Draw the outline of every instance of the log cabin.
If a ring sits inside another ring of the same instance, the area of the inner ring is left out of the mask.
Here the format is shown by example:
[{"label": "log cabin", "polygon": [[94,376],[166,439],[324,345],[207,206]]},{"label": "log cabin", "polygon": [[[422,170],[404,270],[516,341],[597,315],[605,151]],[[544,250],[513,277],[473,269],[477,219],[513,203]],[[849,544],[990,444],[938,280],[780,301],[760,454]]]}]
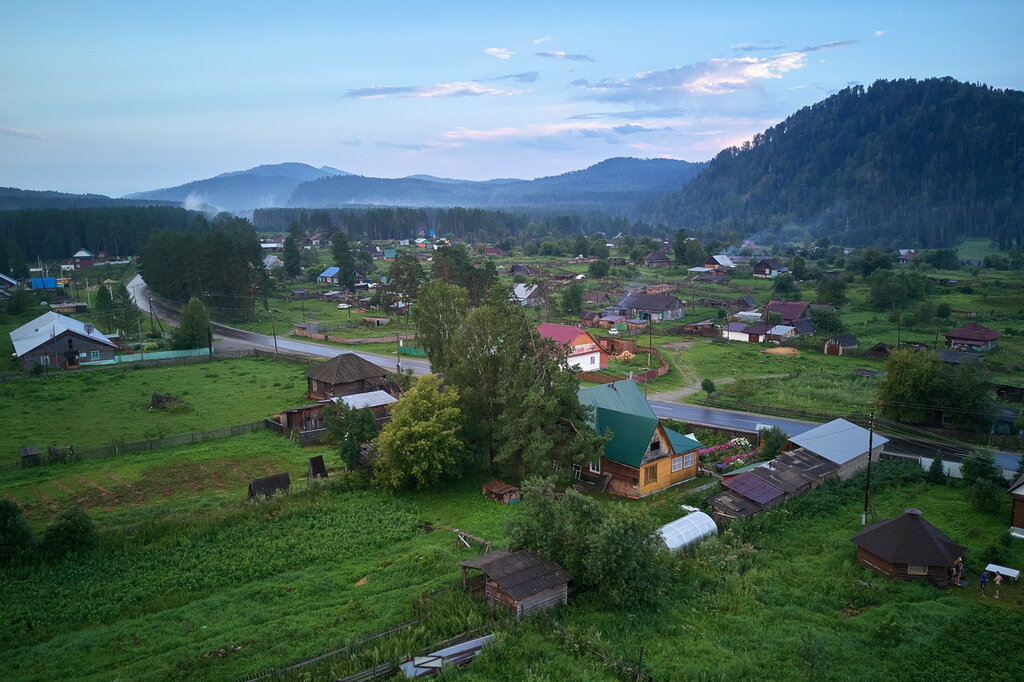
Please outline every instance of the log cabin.
[{"label": "log cabin", "polygon": [[920,510],[910,507],[903,515],[868,526],[850,539],[857,546],[856,559],[857,563],[868,569],[889,577],[905,580],[924,578],[936,585],[945,585],[950,577],[950,571],[956,561],[966,550],[924,519]]}]

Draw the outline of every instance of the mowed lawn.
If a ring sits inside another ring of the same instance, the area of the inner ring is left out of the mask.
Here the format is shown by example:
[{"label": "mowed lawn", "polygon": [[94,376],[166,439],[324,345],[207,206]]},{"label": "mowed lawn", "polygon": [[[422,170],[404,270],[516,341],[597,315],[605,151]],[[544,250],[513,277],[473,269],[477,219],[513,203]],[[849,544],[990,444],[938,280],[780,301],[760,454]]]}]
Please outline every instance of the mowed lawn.
[{"label": "mowed lawn", "polygon": [[273,432],[261,431],[250,434],[166,449],[22,469],[0,469],[0,496],[12,498],[22,507],[31,524],[40,527],[68,506],[78,506],[88,511],[102,529],[162,520],[188,515],[196,515],[239,505],[247,499],[247,484],[252,479],[279,473],[288,473],[294,485],[302,485],[307,473],[308,457],[322,454],[329,470],[340,469],[340,461],[331,447],[304,448]]},{"label": "mowed lawn", "polygon": [[[242,424],[265,418],[280,410],[303,404],[306,381],[303,375],[306,365],[261,358],[243,358],[161,368],[100,368],[36,378],[22,378],[0,383],[0,434],[4,434],[1,456],[8,461],[16,460],[19,445],[73,445],[78,450]],[[183,404],[163,409],[149,409],[153,392],[181,398]]]}]

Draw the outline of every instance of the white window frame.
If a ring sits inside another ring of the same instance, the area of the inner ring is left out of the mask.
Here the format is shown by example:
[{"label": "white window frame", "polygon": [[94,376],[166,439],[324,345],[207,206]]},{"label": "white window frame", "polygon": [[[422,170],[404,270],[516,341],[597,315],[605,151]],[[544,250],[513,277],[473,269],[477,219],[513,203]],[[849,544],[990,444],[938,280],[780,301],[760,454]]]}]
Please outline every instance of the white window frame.
[{"label": "white window frame", "polygon": [[98,350],[91,350],[89,354],[90,361],[99,361],[101,358],[101,352]]},{"label": "white window frame", "polygon": [[684,455],[683,464],[683,468],[689,468],[694,466],[695,460],[695,454],[691,452]]},{"label": "white window frame", "polygon": [[599,457],[596,461],[588,464],[588,472],[600,475],[601,473],[601,461]]},{"label": "white window frame", "polygon": [[40,365],[45,366],[50,366],[50,355],[42,355],[44,356],[39,356],[38,361]]},{"label": "white window frame", "polygon": [[671,472],[676,473],[684,468],[683,462],[683,458],[680,454],[680,456],[673,456],[671,464]]}]

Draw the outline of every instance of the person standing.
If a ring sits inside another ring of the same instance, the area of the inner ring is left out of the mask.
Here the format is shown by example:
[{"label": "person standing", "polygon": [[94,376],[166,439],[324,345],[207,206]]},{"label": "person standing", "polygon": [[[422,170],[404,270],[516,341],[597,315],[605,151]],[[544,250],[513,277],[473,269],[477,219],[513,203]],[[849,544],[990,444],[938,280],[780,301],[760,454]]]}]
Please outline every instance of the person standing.
[{"label": "person standing", "polygon": [[979,576],[980,586],[980,591],[983,597],[985,595],[985,591],[989,577],[989,574],[987,570],[983,570]]},{"label": "person standing", "polygon": [[954,585],[960,586],[962,582],[964,565],[962,557],[958,557],[953,566],[954,574]]},{"label": "person standing", "polygon": [[1001,573],[996,572],[993,578],[994,592],[994,598],[999,599],[1000,587],[1003,579]]}]

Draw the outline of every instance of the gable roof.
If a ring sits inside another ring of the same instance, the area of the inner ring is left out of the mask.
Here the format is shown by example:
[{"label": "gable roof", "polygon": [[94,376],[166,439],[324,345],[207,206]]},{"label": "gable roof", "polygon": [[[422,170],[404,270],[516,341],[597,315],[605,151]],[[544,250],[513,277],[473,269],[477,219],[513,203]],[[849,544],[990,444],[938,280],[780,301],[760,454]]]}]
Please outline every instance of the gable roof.
[{"label": "gable roof", "polygon": [[837,345],[845,347],[851,347],[859,345],[859,341],[854,335],[848,334],[840,334],[828,339],[828,344]]},{"label": "gable roof", "polygon": [[16,280],[3,273],[0,273],[0,284],[5,284],[9,286],[16,286],[17,282]]},{"label": "gable roof", "polygon": [[947,337],[985,342],[994,340],[1000,337],[999,332],[986,327],[976,322],[969,322],[944,334]]},{"label": "gable roof", "polygon": [[903,515],[868,526],[855,535],[851,540],[856,545],[894,564],[910,564],[930,566],[951,566],[966,548],[956,543],[931,524],[924,520],[920,510],[912,508],[906,510]]},{"label": "gable roof", "polygon": [[817,332],[816,327],[810,319],[806,318],[792,320],[791,324],[800,335],[806,334],[813,334]]},{"label": "gable roof", "polygon": [[806,311],[809,304],[806,302],[787,302],[779,300],[773,300],[768,303],[767,308],[768,312],[781,314],[783,321],[791,321],[805,317]]},{"label": "gable roof", "polygon": [[626,295],[620,300],[616,306],[621,309],[630,309],[660,311],[674,310],[682,307],[682,303],[675,295],[664,293],[659,294],[642,292],[635,292]]},{"label": "gable roof", "polygon": [[736,301],[738,305],[749,308],[753,308],[757,306],[755,299],[752,296],[747,295],[739,297]]},{"label": "gable roof", "polygon": [[118,347],[91,324],[85,323],[52,311],[50,311],[19,327],[9,333],[17,356],[22,356],[46,342],[66,332],[71,332],[88,338],[98,343],[114,348]]},{"label": "gable roof", "polygon": [[795,327],[786,325],[775,325],[766,332],[771,335],[783,336],[791,332],[795,331]]},{"label": "gable roof", "polygon": [[534,285],[520,284],[516,284],[513,290],[513,296],[520,301],[525,301],[531,297],[537,291],[538,286]]},{"label": "gable roof", "polygon": [[[869,431],[843,419],[838,419],[790,438],[790,442],[839,465],[845,464],[868,451]],[[887,443],[888,439],[874,433],[873,446],[878,447]]]},{"label": "gable roof", "polygon": [[548,338],[562,344],[570,344],[581,334],[588,333],[580,327],[572,325],[566,325],[550,323],[544,323],[537,326],[536,330],[541,337]]},{"label": "gable roof", "polygon": [[519,601],[566,583],[572,580],[573,576],[556,563],[535,555],[527,551],[509,552],[505,550],[497,550],[459,562],[461,566],[481,570],[504,591],[514,599]]},{"label": "gable roof", "polygon": [[307,378],[331,384],[337,384],[350,383],[366,379],[384,377],[387,373],[385,369],[351,352],[344,352],[307,370],[304,374]]},{"label": "gable roof", "polygon": [[703,444],[691,436],[681,434],[664,426],[664,429],[674,453],[678,454],[689,452],[695,449],[703,447]]},{"label": "gable roof", "polygon": [[319,277],[333,277],[337,275],[340,271],[340,267],[334,266],[329,267],[320,273]]},{"label": "gable roof", "polygon": [[735,263],[726,255],[713,255],[709,257],[708,262],[714,262],[723,267],[727,267],[732,268],[736,267]]},{"label": "gable roof", "polygon": [[580,403],[594,408],[591,425],[600,436],[608,429],[612,430],[613,438],[604,445],[605,456],[615,461],[638,468],[647,452],[647,448],[658,424],[658,419],[640,391],[635,381],[629,379],[597,386],[581,388],[578,395]]},{"label": "gable roof", "polygon": [[72,258],[96,258],[96,255],[84,248],[79,250],[74,254],[73,254]]}]

